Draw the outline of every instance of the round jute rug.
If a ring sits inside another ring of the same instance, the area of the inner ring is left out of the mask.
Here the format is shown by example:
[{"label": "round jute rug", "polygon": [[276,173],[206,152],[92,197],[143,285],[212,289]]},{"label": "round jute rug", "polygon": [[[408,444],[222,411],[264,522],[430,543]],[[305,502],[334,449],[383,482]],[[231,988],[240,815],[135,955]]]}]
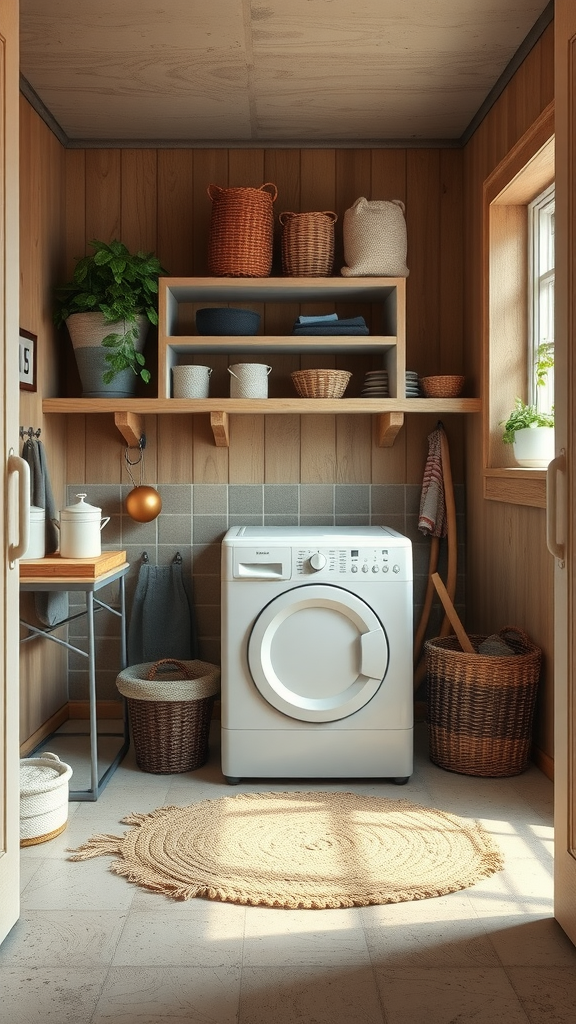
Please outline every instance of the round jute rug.
[{"label": "round jute rug", "polygon": [[267,792],[236,795],[185,806],[166,806],[147,814],[129,814],[122,822],[135,826],[122,836],[97,835],[73,852],[72,861],[104,855],[119,855],[109,870],[141,886],[179,900],[201,897],[232,903],[287,908],[336,908],[400,902],[432,897],[463,889],[501,869],[503,863],[500,851],[479,823],[463,820],[447,812],[400,800],[362,796],[347,792]]}]

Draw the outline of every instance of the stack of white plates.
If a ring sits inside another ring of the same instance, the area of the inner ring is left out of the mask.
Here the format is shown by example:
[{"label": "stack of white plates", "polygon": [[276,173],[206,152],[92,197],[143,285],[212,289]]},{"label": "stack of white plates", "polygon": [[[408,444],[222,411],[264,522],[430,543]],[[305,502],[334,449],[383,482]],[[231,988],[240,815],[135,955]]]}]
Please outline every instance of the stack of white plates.
[{"label": "stack of white plates", "polygon": [[410,371],[406,370],[406,398],[421,397],[421,392],[419,382],[418,373],[414,371]]},{"label": "stack of white plates", "polygon": [[361,394],[363,397],[372,398],[382,397],[386,398],[389,397],[388,380],[388,372],[385,370],[379,370],[366,372],[364,384]]}]

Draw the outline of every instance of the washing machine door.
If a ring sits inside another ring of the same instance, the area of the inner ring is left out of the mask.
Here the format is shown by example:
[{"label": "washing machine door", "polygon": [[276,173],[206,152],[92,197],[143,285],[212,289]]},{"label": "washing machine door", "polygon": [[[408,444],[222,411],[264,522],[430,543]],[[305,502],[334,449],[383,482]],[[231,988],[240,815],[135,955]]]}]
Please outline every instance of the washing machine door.
[{"label": "washing machine door", "polygon": [[382,684],[389,665],[389,649],[384,627],[375,612],[359,597],[339,587],[328,585],[305,585],[283,593],[273,600],[262,610],[254,624],[248,643],[248,662],[254,683],[267,702],[289,717],[310,722],[326,722],[338,720],[356,713],[370,701]]}]

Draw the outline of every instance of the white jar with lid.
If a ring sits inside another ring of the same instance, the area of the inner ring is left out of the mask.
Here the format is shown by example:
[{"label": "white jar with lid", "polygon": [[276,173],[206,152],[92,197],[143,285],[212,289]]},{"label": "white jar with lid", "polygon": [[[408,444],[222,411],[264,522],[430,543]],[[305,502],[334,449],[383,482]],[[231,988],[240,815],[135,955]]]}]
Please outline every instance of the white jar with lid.
[{"label": "white jar with lid", "polygon": [[60,523],[54,523],[60,529],[60,555],[64,558],[85,558],[96,557],[101,554],[101,531],[111,517],[102,517],[100,508],[85,502],[86,494],[76,494],[79,501],[60,511]]},{"label": "white jar with lid", "polygon": [[29,542],[28,547],[23,557],[25,559],[40,559],[45,557],[45,526],[46,514],[45,509],[37,506],[31,505],[29,511]]}]

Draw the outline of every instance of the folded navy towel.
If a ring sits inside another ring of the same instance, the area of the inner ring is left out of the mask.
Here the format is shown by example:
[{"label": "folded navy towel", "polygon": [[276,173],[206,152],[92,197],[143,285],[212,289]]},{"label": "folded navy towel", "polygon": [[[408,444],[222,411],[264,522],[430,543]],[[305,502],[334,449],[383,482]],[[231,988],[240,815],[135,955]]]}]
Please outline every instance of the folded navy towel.
[{"label": "folded navy towel", "polygon": [[302,335],[355,335],[359,334],[366,335],[370,332],[362,315],[357,317],[336,319],[321,322],[317,321],[308,323],[296,321],[293,328],[293,334]]},{"label": "folded navy towel", "polygon": [[303,326],[303,328],[298,330],[293,330],[292,334],[296,336],[347,336],[360,335],[365,336],[369,334],[368,327],[354,327],[354,326],[339,328],[334,327],[330,328],[320,329],[319,327]]}]

